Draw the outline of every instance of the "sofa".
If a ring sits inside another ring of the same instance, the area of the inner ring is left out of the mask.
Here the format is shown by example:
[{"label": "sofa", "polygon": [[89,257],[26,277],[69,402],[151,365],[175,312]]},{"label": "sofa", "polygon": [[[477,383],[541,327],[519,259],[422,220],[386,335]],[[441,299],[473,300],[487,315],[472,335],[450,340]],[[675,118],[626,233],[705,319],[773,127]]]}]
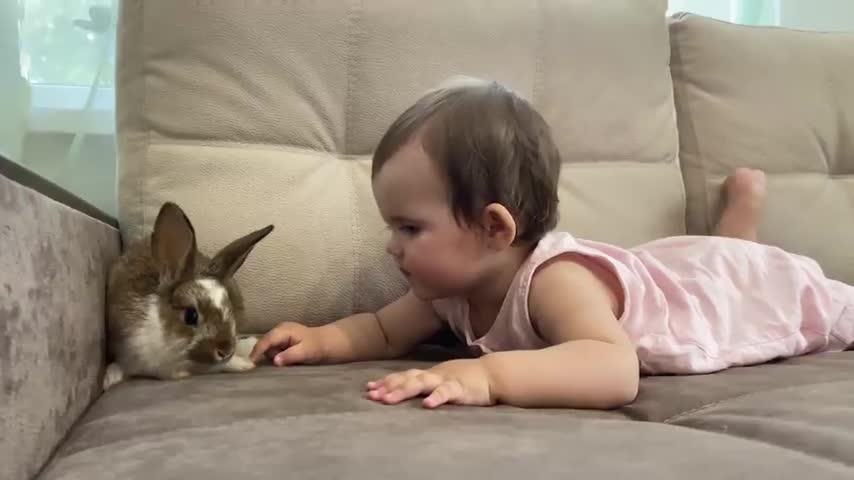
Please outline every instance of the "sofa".
[{"label": "sofa", "polygon": [[[241,233],[273,223],[277,229],[255,248],[238,275],[248,308],[241,335],[259,335],[285,319],[316,326],[354,312],[376,309],[405,291],[405,282],[383,250],[386,235],[370,190],[370,154],[389,122],[425,90],[456,74],[496,79],[530,99],[551,125],[565,164],[560,179],[560,227],[582,237],[628,246],[670,235],[711,233],[719,209],[722,180],[737,166],[762,167],[768,174],[768,202],[759,232],[762,241],[816,258],[831,278],[854,282],[854,34],[738,25],[690,14],[666,15],[666,0],[418,1],[124,0],[119,13],[116,85],[120,212],[115,227],[98,229],[97,243],[75,235],[84,262],[56,274],[69,281],[79,269],[90,289],[53,297],[21,297],[16,311],[1,309],[9,326],[0,332],[9,353],[0,355],[4,377],[2,458],[7,479],[243,479],[510,478],[711,479],[854,479],[854,352],[812,355],[705,375],[644,377],[635,402],[612,411],[448,406],[429,412],[415,400],[394,406],[378,405],[364,398],[364,383],[390,371],[425,367],[460,354],[454,339],[435,338],[403,359],[322,366],[259,367],[247,373],[198,376],[178,381],[132,379],[103,392],[103,273],[118,248],[148,232],[162,202],[177,201],[194,221],[200,249],[210,253]],[[22,188],[3,197],[4,212],[51,207]],[[10,286],[14,275],[45,283],[39,269],[0,274]],[[82,299],[91,294],[92,308],[64,308]],[[20,258],[71,255],[46,249]]]}]

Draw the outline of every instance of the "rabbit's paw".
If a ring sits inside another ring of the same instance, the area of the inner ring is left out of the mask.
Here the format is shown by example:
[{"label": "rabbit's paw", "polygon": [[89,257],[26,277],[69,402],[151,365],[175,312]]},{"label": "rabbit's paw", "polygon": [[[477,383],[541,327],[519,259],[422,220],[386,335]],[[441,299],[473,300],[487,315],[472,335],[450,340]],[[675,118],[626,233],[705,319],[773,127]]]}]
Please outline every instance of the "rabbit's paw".
[{"label": "rabbit's paw", "polygon": [[233,373],[243,372],[251,370],[255,368],[255,364],[251,360],[243,356],[233,355],[229,361],[222,365],[222,372]]},{"label": "rabbit's paw", "polygon": [[107,367],[103,381],[103,390],[106,391],[115,385],[119,383],[124,380],[125,376],[123,371],[118,363],[112,363]]}]

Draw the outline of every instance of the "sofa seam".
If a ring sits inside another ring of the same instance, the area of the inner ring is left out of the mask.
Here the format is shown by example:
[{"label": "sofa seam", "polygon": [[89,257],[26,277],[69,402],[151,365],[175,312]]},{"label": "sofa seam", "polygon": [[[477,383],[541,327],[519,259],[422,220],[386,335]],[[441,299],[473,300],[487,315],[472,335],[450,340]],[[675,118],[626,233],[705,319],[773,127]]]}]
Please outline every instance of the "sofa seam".
[{"label": "sofa seam", "polygon": [[735,434],[727,433],[706,429],[691,426],[668,423],[664,423],[678,428],[691,430],[717,436],[728,438],[735,438],[752,443],[760,444],[786,451],[796,455],[814,460],[827,462],[827,463],[848,469],[854,468],[854,465],[850,464],[824,456],[819,456],[762,439]]},{"label": "sofa seam", "polygon": [[350,230],[351,240],[351,253],[353,261],[353,268],[351,276],[350,310],[347,315],[356,313],[358,296],[357,291],[359,265],[360,263],[358,248],[359,241],[357,236],[358,230],[357,226],[359,215],[357,203],[356,186],[357,177],[355,170],[357,166],[354,162],[346,162],[349,168],[350,186],[349,198],[351,206],[351,226]]},{"label": "sofa seam", "polygon": [[[681,27],[677,21],[669,25],[668,34],[670,53],[669,69],[673,91],[673,98],[678,136],[679,168],[683,181],[683,187],[686,191],[685,212],[684,219],[687,233],[708,233],[711,229],[708,211],[708,189],[706,183],[706,169],[699,138],[697,134],[693,119],[690,114],[690,99],[685,90],[684,59],[680,41],[681,33]],[[692,175],[684,169],[685,163],[682,156],[684,152],[682,138],[683,131],[692,138],[695,149],[695,164],[692,166],[700,180],[701,194],[694,197],[702,215],[703,232],[690,232],[688,216],[697,211],[689,207],[688,181],[697,179],[688,178]],[[674,67],[674,57],[678,60],[676,69]],[[682,112],[680,116],[680,104]],[[681,103],[678,98],[682,99]]]},{"label": "sofa seam", "polygon": [[[734,396],[705,404],[685,412],[678,413],[658,422],[653,423],[673,424],[677,421],[689,416],[711,409],[726,403],[764,395],[775,392],[783,392],[802,388],[806,385],[792,385],[759,392],[752,392]],[[826,385],[849,382],[853,380],[831,380],[833,381],[820,382],[811,384],[809,386]]]},{"label": "sofa seam", "polygon": [[[151,126],[148,121],[148,76],[142,71],[143,76],[141,85],[142,91],[142,115],[141,124],[145,130],[146,134],[146,141],[144,151],[138,188],[139,192],[140,226],[143,230],[139,233],[143,236],[146,229],[144,181],[148,170],[148,166],[150,149],[153,138],[153,132]],[[145,16],[144,12],[145,4],[144,0],[140,0],[142,4],[143,12],[141,20],[142,23],[141,34],[144,40],[139,42],[140,47],[140,62],[143,63],[144,57],[144,49],[146,33],[145,28]]]},{"label": "sofa seam", "polygon": [[670,112],[670,116],[675,134],[675,151],[674,151],[671,165],[676,169],[678,176],[681,179],[679,191],[681,202],[681,230],[684,234],[688,234],[688,217],[689,213],[688,204],[688,193],[684,175],[682,158],[678,112],[678,108],[676,104],[676,89],[672,67],[673,42],[671,40],[671,36],[670,27],[666,18],[664,19],[664,29],[666,36],[665,42],[667,47],[666,64],[666,74],[669,90]]},{"label": "sofa seam", "polygon": [[[346,76],[344,139],[343,152],[349,152],[350,146],[350,124],[352,113],[352,85],[353,59],[357,50],[356,39],[358,32],[358,25],[359,13],[363,5],[360,0],[351,2],[348,14],[348,24],[346,62]],[[349,199],[351,212],[350,221],[351,255],[353,262],[351,276],[351,285],[349,314],[356,313],[358,294],[357,290],[359,266],[360,262],[358,245],[360,243],[357,236],[358,232],[359,211],[357,199],[356,186],[357,179],[356,170],[357,165],[353,162],[346,162],[349,169],[350,183]]]},{"label": "sofa seam", "polygon": [[[278,151],[283,150],[299,152],[310,152],[317,155],[334,156],[344,159],[363,157],[370,157],[373,153],[366,153],[362,154],[356,153],[351,154],[300,146],[289,144],[245,142],[233,140],[172,139],[161,137],[152,142],[158,146],[181,146],[223,148],[237,149],[246,147],[262,150]],[[592,168],[619,168],[628,166],[633,167],[663,167],[668,168],[674,165],[671,159],[665,157],[661,160],[647,161],[639,161],[630,157],[623,158],[613,158],[606,160],[584,160],[564,161],[561,167],[573,168],[582,166]],[[854,178],[854,173],[849,174],[840,174],[841,178],[846,176]],[[792,172],[792,174],[800,174],[803,172]]]},{"label": "sofa seam", "polygon": [[355,54],[355,38],[357,29],[358,13],[362,6],[360,0],[354,0],[349,3],[347,15],[346,46],[344,67],[345,71],[344,125],[343,138],[342,152],[349,152],[350,144],[350,125],[352,114],[352,75],[354,62],[353,58]]}]

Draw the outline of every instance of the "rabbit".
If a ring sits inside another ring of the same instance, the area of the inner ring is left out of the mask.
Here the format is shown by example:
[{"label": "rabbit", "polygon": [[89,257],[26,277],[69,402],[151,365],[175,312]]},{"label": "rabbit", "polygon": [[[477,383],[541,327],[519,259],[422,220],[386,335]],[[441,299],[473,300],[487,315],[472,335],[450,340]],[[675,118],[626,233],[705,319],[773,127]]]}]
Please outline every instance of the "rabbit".
[{"label": "rabbit", "polygon": [[210,259],[197,250],[195,230],[185,212],[175,202],[165,202],[160,209],[151,234],[127,249],[110,267],[107,288],[107,322],[108,354],[112,357],[103,381],[104,390],[132,376],[169,380],[176,380],[199,374],[242,372],[253,369],[256,365],[245,356],[237,355],[237,330],[244,316],[244,302],[234,276],[256,244],[274,230],[271,224],[231,242]]}]

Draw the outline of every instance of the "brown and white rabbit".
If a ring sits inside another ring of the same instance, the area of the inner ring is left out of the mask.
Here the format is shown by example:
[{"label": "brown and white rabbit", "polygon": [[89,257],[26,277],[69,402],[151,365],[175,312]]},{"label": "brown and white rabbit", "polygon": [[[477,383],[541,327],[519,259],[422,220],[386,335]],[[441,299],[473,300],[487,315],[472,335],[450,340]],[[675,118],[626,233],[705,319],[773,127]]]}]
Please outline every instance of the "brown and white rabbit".
[{"label": "brown and white rabbit", "polygon": [[237,328],[243,320],[244,302],[234,276],[256,244],[273,230],[272,224],[231,242],[210,259],[197,250],[195,231],[189,219],[177,204],[167,201],[160,209],[151,234],[128,249],[111,267],[107,287],[107,327],[109,352],[114,359],[107,369],[103,384],[105,390],[126,378],[136,376],[164,379],[179,379],[198,374],[248,371],[256,365],[248,358],[234,354],[237,347]]}]

